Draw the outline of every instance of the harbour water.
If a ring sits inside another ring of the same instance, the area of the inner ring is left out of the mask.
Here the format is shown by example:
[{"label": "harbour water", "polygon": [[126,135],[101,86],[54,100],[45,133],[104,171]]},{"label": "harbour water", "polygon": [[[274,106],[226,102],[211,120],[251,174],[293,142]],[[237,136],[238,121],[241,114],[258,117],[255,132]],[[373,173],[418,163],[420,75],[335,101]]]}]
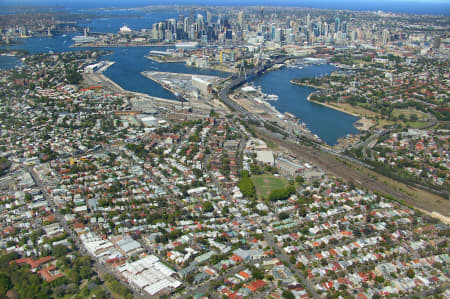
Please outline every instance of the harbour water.
[{"label": "harbour water", "polygon": [[262,91],[265,93],[278,95],[278,101],[270,102],[277,110],[283,113],[288,112],[294,115],[307,125],[311,132],[317,135],[329,145],[335,145],[338,139],[348,134],[357,134],[358,130],[352,125],[358,118],[330,108],[308,101],[307,98],[310,93],[317,90],[310,87],[291,84],[289,81],[295,78],[314,77],[325,75],[330,73],[336,69],[333,65],[325,64],[307,66],[301,69],[295,68],[285,68],[267,73],[259,77],[255,81],[255,85],[262,87]]},{"label": "harbour water", "polygon": [[15,68],[15,67],[20,65],[21,63],[20,58],[13,56],[4,56],[0,55],[0,70],[5,69],[10,69]]},{"label": "harbour water", "polygon": [[[157,97],[175,100],[175,95],[171,93],[153,81],[139,74],[144,71],[153,71],[183,73],[209,75],[214,76],[225,77],[230,74],[214,70],[196,68],[187,66],[183,63],[160,63],[144,58],[150,50],[158,50],[165,51],[168,47],[129,47],[119,48],[116,47],[112,48],[95,48],[100,49],[109,50],[113,53],[101,58],[117,62],[106,70],[104,74],[123,88],[127,90],[144,93]],[[34,54],[52,52],[56,53],[61,52],[82,50],[87,48],[69,48],[73,43],[71,39],[73,35],[64,36],[32,38],[22,40],[20,44],[13,45],[8,47],[10,49],[22,49]],[[2,68],[1,60],[0,62],[0,68]]]},{"label": "harbour water", "polygon": [[[309,129],[327,143],[331,145],[335,145],[338,139],[348,134],[355,134],[359,132],[353,125],[357,118],[341,112],[307,101],[307,96],[316,89],[308,87],[293,85],[289,82],[292,78],[320,76],[331,72],[336,69],[329,64],[308,66],[302,69],[294,68],[286,68],[264,74],[255,80],[255,85],[262,86],[263,92],[278,95],[279,101],[271,101],[272,105],[282,113],[289,112],[293,114],[306,124]],[[123,88],[127,90],[144,93],[160,98],[175,99],[174,95],[153,81],[141,75],[142,71],[153,71],[198,74],[226,77],[228,73],[212,70],[189,67],[182,63],[160,63],[144,58],[150,50],[165,50],[165,47],[126,47],[122,48],[102,48],[111,50],[112,54],[101,58],[117,62],[106,70],[104,74]],[[73,34],[62,36],[23,39],[21,44],[9,46],[10,49],[22,49],[32,53],[62,52],[82,50],[84,48],[71,48]],[[125,24],[130,24],[131,29],[146,28],[151,28],[152,22],[163,20],[168,16],[159,12],[147,13],[145,18],[132,18],[128,20],[123,18],[117,18],[94,20],[90,23],[91,31],[106,32],[111,28],[111,32],[117,32],[119,28]],[[0,59],[0,69],[3,65]]]},{"label": "harbour water", "polygon": [[51,52],[64,52],[76,50],[78,49],[70,48],[70,46],[72,43],[72,37],[78,34],[70,34],[65,36],[41,37],[35,37],[22,39],[18,39],[16,44],[5,46],[0,47],[3,49],[12,49],[25,50],[32,54],[46,53]]},{"label": "harbour water", "polygon": [[[104,57],[106,59],[117,62],[107,70],[104,74],[123,88],[129,90],[148,94],[157,97],[176,100],[175,95],[163,88],[158,84],[151,80],[139,74],[144,71],[149,71],[170,72],[179,73],[198,74],[225,77],[229,75],[228,73],[212,70],[189,67],[182,63],[159,63],[143,57],[148,54],[150,47],[132,47],[130,48],[112,48],[113,54]],[[153,47],[150,49],[161,50],[167,49],[162,47]]]},{"label": "harbour water", "polygon": [[[79,25],[89,27],[92,32],[111,33],[117,33],[121,27],[125,25],[129,27],[133,30],[137,31],[144,29],[152,28],[152,24],[166,19],[173,18],[178,18],[179,13],[175,11],[166,12],[162,11],[157,13],[151,12],[143,12],[132,10],[127,10],[123,11],[104,11],[99,12],[100,17],[101,16],[106,13],[109,14],[114,14],[118,16],[115,19],[103,17],[88,20],[85,22],[80,22]],[[130,13],[131,14],[136,17],[129,17]]]}]

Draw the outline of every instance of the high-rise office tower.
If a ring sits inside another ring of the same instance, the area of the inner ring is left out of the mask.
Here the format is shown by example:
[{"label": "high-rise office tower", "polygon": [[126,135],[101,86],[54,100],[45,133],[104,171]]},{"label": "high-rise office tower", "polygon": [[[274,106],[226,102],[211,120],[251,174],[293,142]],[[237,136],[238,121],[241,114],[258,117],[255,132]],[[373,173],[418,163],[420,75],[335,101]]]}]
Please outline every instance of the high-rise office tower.
[{"label": "high-rise office tower", "polygon": [[227,40],[231,40],[232,38],[232,31],[231,29],[227,29],[226,32],[225,37]]},{"label": "high-rise office tower", "polygon": [[184,30],[187,34],[189,32],[191,23],[190,22],[190,18],[186,17],[185,19],[184,17]]},{"label": "high-rise office tower", "polygon": [[344,21],[342,23],[342,31],[343,33],[347,33],[347,29],[348,31],[347,27],[347,23],[348,22]]},{"label": "high-rise office tower", "polygon": [[434,37],[432,46],[433,50],[436,50],[440,48],[441,42],[441,37],[439,36],[435,36],[437,37]]},{"label": "high-rise office tower", "polygon": [[390,40],[390,32],[386,29],[384,29],[382,35],[382,41],[383,45],[389,44],[388,43]]},{"label": "high-rise office tower", "polygon": [[340,29],[341,24],[340,19],[339,17],[336,17],[335,21],[335,25],[334,32],[336,32],[340,31],[341,27]]},{"label": "high-rise office tower", "polygon": [[322,28],[322,32],[321,34],[325,36],[327,36],[329,31],[329,24],[326,22],[324,22]]},{"label": "high-rise office tower", "polygon": [[238,22],[241,27],[242,29],[244,25],[244,15],[243,11],[240,11],[238,15]]},{"label": "high-rise office tower", "polygon": [[271,29],[271,40],[275,40],[276,28],[276,24],[272,24]]},{"label": "high-rise office tower", "polygon": [[275,32],[275,36],[274,40],[277,42],[281,42],[282,40],[282,29],[280,28],[276,28]]}]

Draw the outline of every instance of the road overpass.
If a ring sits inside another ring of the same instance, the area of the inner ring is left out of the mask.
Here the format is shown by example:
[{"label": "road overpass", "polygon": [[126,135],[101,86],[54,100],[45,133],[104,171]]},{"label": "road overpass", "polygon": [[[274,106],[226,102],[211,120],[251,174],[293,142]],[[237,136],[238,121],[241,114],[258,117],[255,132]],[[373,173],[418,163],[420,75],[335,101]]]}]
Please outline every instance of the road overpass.
[{"label": "road overpass", "polygon": [[252,113],[249,112],[241,106],[236,103],[229,98],[229,93],[244,84],[251,81],[259,75],[273,66],[277,64],[281,64],[290,59],[293,59],[294,57],[288,56],[274,59],[272,62],[266,63],[251,69],[247,71],[248,76],[238,75],[231,75],[231,81],[219,91],[219,98],[229,107],[233,110],[246,116],[250,118],[254,118]]}]

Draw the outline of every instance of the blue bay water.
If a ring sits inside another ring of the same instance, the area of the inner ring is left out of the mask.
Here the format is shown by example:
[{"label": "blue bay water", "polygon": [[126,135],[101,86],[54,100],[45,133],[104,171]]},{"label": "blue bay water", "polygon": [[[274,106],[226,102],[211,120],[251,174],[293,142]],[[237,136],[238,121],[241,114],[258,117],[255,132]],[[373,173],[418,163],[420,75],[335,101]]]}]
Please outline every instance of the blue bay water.
[{"label": "blue bay water", "polygon": [[129,48],[117,48],[113,49],[113,54],[103,57],[106,59],[116,61],[104,74],[123,88],[129,90],[148,94],[157,97],[172,99],[176,99],[175,95],[163,88],[158,84],[151,80],[139,74],[144,71],[154,71],[179,73],[198,74],[225,77],[230,74],[218,71],[195,68],[186,66],[184,63],[159,63],[148,59],[144,57],[150,50],[164,50],[167,48],[161,47],[131,47]]},{"label": "blue bay water", "polygon": [[[334,66],[326,65],[314,65],[301,70],[287,68],[267,73],[256,79],[256,85],[261,85],[264,92],[279,95],[279,100],[271,103],[281,112],[289,112],[297,116],[301,121],[305,122],[310,130],[319,136],[330,145],[336,144],[338,139],[350,133],[355,134],[359,132],[352,126],[357,118],[323,106],[308,102],[306,98],[314,89],[308,87],[294,86],[288,82],[292,79],[298,77],[313,77],[323,75],[334,70]],[[151,50],[163,50],[167,47],[128,47],[124,48],[98,48],[112,51],[113,53],[102,58],[117,62],[104,72],[109,78],[127,90],[144,93],[157,97],[175,99],[174,95],[153,81],[141,75],[142,71],[155,71],[211,75],[225,77],[228,73],[211,70],[207,70],[189,67],[182,63],[158,63],[145,58],[146,54]],[[117,32],[121,26],[128,25],[134,30],[139,30],[143,28],[151,28],[152,22],[158,22],[179,13],[175,12],[159,13],[147,13],[141,18],[126,18],[96,19],[89,22],[84,22],[80,25],[88,25],[93,32]],[[76,51],[85,48],[71,48],[73,33],[66,36],[61,36],[23,39],[21,44],[9,46],[10,49],[22,49],[34,54],[38,53]]]},{"label": "blue bay water", "polygon": [[257,78],[254,82],[256,86],[261,86],[264,93],[279,95],[279,100],[271,103],[281,113],[288,112],[299,118],[302,122],[306,123],[308,128],[328,144],[335,145],[338,139],[348,134],[357,134],[359,131],[352,125],[358,118],[330,108],[311,102],[307,100],[308,95],[316,89],[310,87],[291,84],[289,81],[295,78],[314,77],[328,74],[335,70],[335,67],[327,64],[309,66],[302,69],[292,68],[284,68],[280,70],[267,73],[262,76]]},{"label": "blue bay water", "polygon": [[[102,17],[89,20],[85,22],[79,22],[79,25],[89,27],[93,32],[110,33],[117,33],[122,26],[126,25],[131,29],[137,31],[143,29],[147,29],[152,28],[153,23],[158,22],[171,18],[178,18],[179,14],[177,11],[166,12],[150,13],[146,13],[138,12],[133,10],[128,11],[115,11],[111,12],[107,11],[98,13],[97,15],[101,16],[105,14],[113,14],[118,16],[114,19],[108,18],[104,18]],[[136,17],[121,16],[125,14],[132,14]]]},{"label": "blue bay water", "polygon": [[77,34],[71,34],[67,36],[41,37],[35,37],[23,39],[18,39],[16,44],[0,47],[3,49],[12,49],[25,50],[32,54],[47,53],[51,51],[56,53],[57,52],[64,52],[77,50],[76,48],[72,48],[68,47],[72,44],[71,38]]},{"label": "blue bay water", "polygon": [[[176,100],[175,95],[163,88],[159,84],[139,74],[144,71],[154,71],[209,75],[213,76],[226,77],[229,73],[212,70],[189,67],[182,63],[160,63],[150,60],[144,57],[152,50],[165,50],[169,48],[165,47],[128,47],[118,48],[115,47],[111,48],[95,48],[101,50],[110,50],[113,54],[103,56],[101,60],[109,60],[117,62],[104,72],[104,74],[123,88],[127,90],[144,93],[157,97]],[[52,52],[57,53],[62,52],[82,50],[88,48],[72,48],[68,47],[72,44],[71,36],[64,37],[59,36],[48,38],[32,38],[28,39],[22,44],[11,46],[7,48],[14,49],[22,49],[34,54]],[[0,60],[0,68],[2,68],[2,64]]]},{"label": "blue bay water", "polygon": [[0,70],[3,69],[10,69],[15,68],[15,67],[20,65],[21,63],[20,58],[13,56],[0,56]]}]

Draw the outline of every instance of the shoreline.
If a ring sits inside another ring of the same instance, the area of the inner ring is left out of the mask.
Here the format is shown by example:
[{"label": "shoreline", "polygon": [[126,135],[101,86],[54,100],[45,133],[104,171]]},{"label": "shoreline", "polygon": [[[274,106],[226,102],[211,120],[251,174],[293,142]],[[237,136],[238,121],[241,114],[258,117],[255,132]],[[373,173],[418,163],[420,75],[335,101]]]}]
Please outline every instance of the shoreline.
[{"label": "shoreline", "polygon": [[312,93],[308,95],[307,100],[312,103],[318,104],[334,110],[342,112],[347,114],[353,116],[360,118],[364,117],[358,114],[347,111],[344,109],[331,105],[326,103],[322,103],[317,101],[311,100],[311,98],[310,98],[313,93]]},{"label": "shoreline", "polygon": [[304,83],[295,82],[294,80],[290,80],[289,82],[294,85],[303,86],[309,87],[322,90],[325,90],[326,88],[313,85],[312,84]]},{"label": "shoreline", "polygon": [[177,60],[178,59],[172,59],[166,60],[154,59],[156,58],[149,55],[143,57],[145,57],[145,58],[158,63],[179,63],[186,62],[186,60],[185,58]]},{"label": "shoreline", "polygon": [[[215,66],[215,65],[209,67],[203,68],[191,65],[187,67],[190,67],[200,69],[218,71],[233,74],[238,72],[234,69],[230,69],[226,67]],[[143,57],[157,63],[186,63],[186,62],[188,58],[178,59],[180,60],[175,59],[163,60],[156,59],[153,57],[149,55]]]},{"label": "shoreline", "polygon": [[[159,105],[165,107],[170,107],[180,109],[187,105],[197,110],[203,111],[204,114],[206,111],[210,111],[211,107],[215,108],[221,108],[212,105],[205,107],[205,105],[201,103],[197,103],[190,101],[185,101],[175,100],[164,98],[156,97],[145,93],[126,90],[121,87],[116,83],[112,80],[106,76],[102,74],[93,74],[99,76],[100,76],[103,81],[109,83],[115,87],[120,89],[123,93],[127,95],[131,95],[137,98],[148,100],[152,105]],[[190,75],[189,73],[185,75]],[[152,80],[158,84],[157,82]]]},{"label": "shoreline", "polygon": [[[102,81],[99,82],[103,83],[107,83],[105,85],[105,87],[109,88],[108,84],[112,85],[118,92],[124,93],[127,91],[124,89],[119,85],[108,77],[102,73],[94,73],[89,75],[93,75]],[[112,91],[114,91],[113,89]]]},{"label": "shoreline", "polygon": [[[145,73],[149,71],[147,71],[140,72],[141,75],[151,80],[160,86],[164,89],[168,91],[174,95],[178,94],[177,93],[176,91],[172,90],[151,77],[151,76]],[[185,74],[188,75],[190,74]],[[182,75],[184,75],[183,73]],[[168,100],[170,100],[169,98]]]},{"label": "shoreline", "polygon": [[102,73],[93,73],[91,74],[85,74],[89,77],[95,77],[98,81],[99,79],[98,83],[102,83],[104,84],[104,88],[108,89],[114,92],[118,92],[146,98],[155,101],[162,102],[167,104],[182,105],[180,101],[163,98],[155,97],[144,93],[127,90],[124,89],[119,85],[111,79]]},{"label": "shoreline", "polygon": [[103,62],[104,64],[96,71],[93,73],[97,73],[102,74],[113,65],[117,62],[114,61],[103,60],[99,62],[99,63]]},{"label": "shoreline", "polygon": [[[204,69],[207,69],[216,71],[225,72],[223,73],[235,74],[239,72],[233,68],[234,69],[231,69],[227,67],[222,67],[219,65],[214,65]],[[197,66],[196,68],[198,68]]]}]

